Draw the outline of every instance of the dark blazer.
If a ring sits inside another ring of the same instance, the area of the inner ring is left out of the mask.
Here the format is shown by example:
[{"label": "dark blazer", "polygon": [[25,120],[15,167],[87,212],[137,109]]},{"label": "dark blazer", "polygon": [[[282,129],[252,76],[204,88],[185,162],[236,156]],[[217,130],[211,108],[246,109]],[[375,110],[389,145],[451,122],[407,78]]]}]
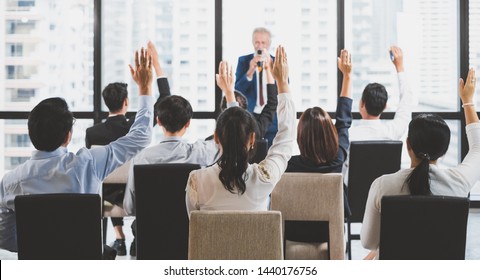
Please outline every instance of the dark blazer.
[{"label": "dark blazer", "polygon": [[[250,61],[254,58],[254,53],[247,55],[239,57],[236,72],[236,76],[235,89],[241,92],[246,96],[248,103],[247,107],[248,111],[253,112],[257,101],[257,95],[256,91],[257,85],[257,80],[256,75],[253,75],[252,81],[248,81],[246,76],[247,70],[248,72]],[[266,137],[269,141],[269,145],[271,145],[274,137],[278,129],[277,116],[276,118],[276,111],[270,125],[266,131],[261,135],[266,135]],[[273,56],[270,57],[274,60]],[[268,89],[267,94],[268,96]]]},{"label": "dark blazer", "polygon": [[[91,148],[92,145],[106,145],[115,140],[127,134],[135,119],[134,116],[128,120],[124,115],[118,115],[116,116],[108,117],[105,122],[97,124],[91,127],[87,128],[86,133],[85,143],[87,148]],[[159,91],[159,97],[156,102],[155,105],[161,101],[164,98],[171,95],[169,85],[167,78],[158,78],[157,83]],[[154,120],[154,125],[156,124],[156,120]]]}]

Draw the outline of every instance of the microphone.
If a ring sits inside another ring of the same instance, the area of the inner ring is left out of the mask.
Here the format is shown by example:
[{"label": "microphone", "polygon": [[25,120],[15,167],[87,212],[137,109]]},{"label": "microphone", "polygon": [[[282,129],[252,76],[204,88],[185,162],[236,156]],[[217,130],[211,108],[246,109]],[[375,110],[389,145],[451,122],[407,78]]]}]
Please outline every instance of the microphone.
[{"label": "microphone", "polygon": [[[263,60],[261,60],[257,62],[257,68],[259,72],[262,71],[263,67],[263,62],[264,64]],[[262,56],[262,50],[260,49],[259,48],[256,52],[256,53],[258,56]]]}]

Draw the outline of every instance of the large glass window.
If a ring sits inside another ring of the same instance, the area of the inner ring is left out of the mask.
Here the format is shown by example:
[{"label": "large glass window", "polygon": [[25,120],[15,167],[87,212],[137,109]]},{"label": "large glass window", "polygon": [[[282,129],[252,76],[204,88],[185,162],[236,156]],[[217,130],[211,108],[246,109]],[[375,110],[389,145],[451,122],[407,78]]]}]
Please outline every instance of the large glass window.
[{"label": "large glass window", "polygon": [[2,17],[4,28],[0,32],[4,32],[0,37],[5,39],[2,53],[5,57],[4,75],[0,75],[0,91],[8,93],[9,97],[0,99],[0,111],[30,111],[39,101],[49,97],[58,96],[66,98],[71,110],[80,111],[92,111],[93,105],[93,1],[75,0],[64,1],[60,0],[40,1],[30,1],[8,0],[2,9]]},{"label": "large glass window", "polygon": [[243,1],[223,1],[223,58],[232,63],[235,70],[239,57],[255,52],[252,42],[252,32],[257,27],[264,27],[270,30],[272,34],[272,43],[269,51],[271,55],[275,55],[275,47],[281,43],[287,50],[290,66],[290,82],[297,111],[302,111],[309,107],[318,106],[330,111],[334,111],[337,99],[337,9],[335,0],[304,0],[300,1],[278,0],[245,0]]},{"label": "large glass window", "polygon": [[[123,0],[115,0],[102,2],[102,88],[113,82],[125,82],[129,84],[129,97],[132,102],[129,110],[134,111],[138,108],[137,98],[138,90],[130,75],[128,64],[134,64],[134,52],[141,47],[146,47],[148,39],[155,43],[159,56],[160,62],[169,80],[172,94],[180,95],[189,100],[195,111],[215,111],[215,86],[214,82],[215,46],[215,32],[214,0],[186,0],[182,1],[166,0],[141,0],[137,1]],[[155,82],[154,83],[155,96],[159,96]]]},{"label": "large glass window", "polygon": [[[458,2],[449,0],[353,0],[345,1],[346,47],[352,51],[354,64],[353,91],[355,100],[359,99],[364,88],[368,83],[377,82],[385,85],[390,95],[389,105],[386,111],[395,111],[398,100],[398,86],[394,67],[390,59],[389,49],[392,44],[403,48],[405,67],[412,88],[418,97],[419,105],[413,111],[457,111],[458,105],[457,101],[458,61]],[[354,110],[358,110],[358,102],[354,102]]]}]

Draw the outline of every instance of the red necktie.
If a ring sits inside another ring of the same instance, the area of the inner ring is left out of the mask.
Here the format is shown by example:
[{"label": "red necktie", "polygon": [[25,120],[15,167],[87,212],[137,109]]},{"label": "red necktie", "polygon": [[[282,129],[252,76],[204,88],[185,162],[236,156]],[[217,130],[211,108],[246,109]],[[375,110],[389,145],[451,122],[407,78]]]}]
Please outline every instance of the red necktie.
[{"label": "red necktie", "polygon": [[262,69],[259,73],[259,102],[260,106],[263,106],[265,103],[263,93],[263,71]]}]

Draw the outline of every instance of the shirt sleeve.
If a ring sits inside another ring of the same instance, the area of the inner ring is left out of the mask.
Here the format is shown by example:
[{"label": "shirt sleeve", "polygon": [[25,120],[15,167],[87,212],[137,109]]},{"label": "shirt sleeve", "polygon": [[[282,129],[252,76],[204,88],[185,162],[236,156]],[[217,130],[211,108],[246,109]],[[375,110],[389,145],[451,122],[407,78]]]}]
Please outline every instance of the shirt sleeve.
[{"label": "shirt sleeve", "polygon": [[380,200],[378,190],[379,190],[381,177],[373,182],[369,192],[367,201],[360,235],[362,246],[367,249],[372,250],[377,250],[379,246],[380,236],[380,221],[381,217],[380,210]]},{"label": "shirt sleeve", "polygon": [[477,123],[472,123],[466,126],[466,132],[469,145],[469,151],[465,157],[462,163],[452,169],[452,171],[457,173],[465,178],[468,183],[465,187],[466,188],[465,192],[469,193],[471,189],[480,178],[479,165],[480,167],[480,122],[475,122]]},{"label": "shirt sleeve", "polygon": [[404,72],[398,73],[398,78],[400,98],[399,104],[393,120],[386,123],[386,135],[390,135],[392,139],[400,139],[405,133],[408,127],[411,117],[413,107],[416,106],[416,99],[410,86],[407,78]]},{"label": "shirt sleeve", "polygon": [[185,197],[187,213],[190,219],[190,213],[195,210],[200,210],[199,204],[198,201],[198,196],[197,189],[195,172],[192,171],[189,176],[187,183],[186,190],[186,197]]},{"label": "shirt sleeve", "polygon": [[291,157],[292,153],[293,144],[296,138],[295,115],[296,114],[293,100],[290,93],[278,94],[278,105],[277,109],[278,123],[278,131],[269,150],[265,159],[257,165],[260,170],[260,173],[264,180],[276,184],[280,179],[287,167],[288,161]]},{"label": "shirt sleeve", "polygon": [[339,158],[342,162],[345,161],[349,147],[349,129],[352,123],[352,99],[347,97],[339,97],[338,104],[337,102],[336,121],[335,126],[338,134],[339,148],[344,152],[341,154],[344,158]]}]

